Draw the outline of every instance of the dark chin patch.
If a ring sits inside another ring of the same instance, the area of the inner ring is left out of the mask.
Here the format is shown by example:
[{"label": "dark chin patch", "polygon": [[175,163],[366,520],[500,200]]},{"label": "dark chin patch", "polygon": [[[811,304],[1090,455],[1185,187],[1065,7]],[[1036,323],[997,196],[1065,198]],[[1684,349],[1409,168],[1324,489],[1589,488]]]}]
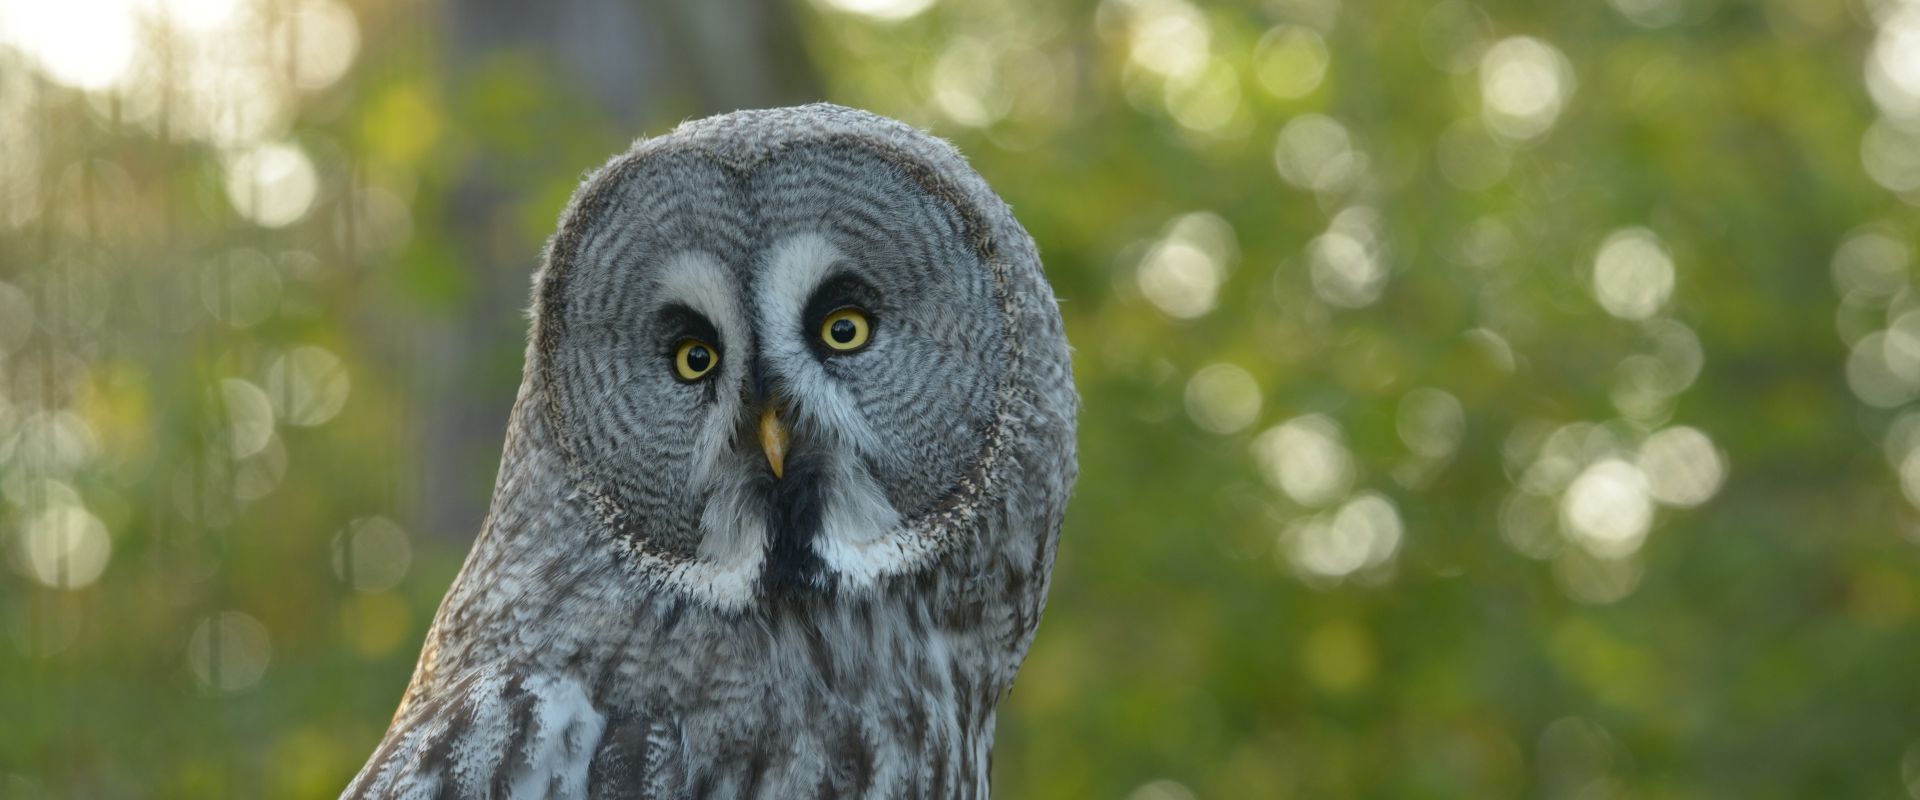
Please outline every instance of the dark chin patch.
[{"label": "dark chin patch", "polygon": [[774,481],[768,511],[769,548],[760,579],[763,594],[776,601],[831,588],[832,579],[812,545],[820,534],[825,507],[826,461],[814,453],[794,452],[785,465],[784,478]]}]

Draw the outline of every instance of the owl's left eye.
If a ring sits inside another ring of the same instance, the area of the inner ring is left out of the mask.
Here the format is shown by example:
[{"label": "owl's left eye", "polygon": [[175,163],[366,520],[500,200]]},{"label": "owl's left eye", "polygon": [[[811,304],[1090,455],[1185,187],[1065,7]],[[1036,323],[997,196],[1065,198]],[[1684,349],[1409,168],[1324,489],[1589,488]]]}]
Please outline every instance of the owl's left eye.
[{"label": "owl's left eye", "polygon": [[835,311],[827,315],[821,324],[820,335],[821,341],[833,351],[848,352],[860,349],[868,343],[871,333],[871,321],[865,312],[857,308],[847,307]]},{"label": "owl's left eye", "polygon": [[719,353],[713,346],[702,340],[689,338],[681,341],[676,345],[673,358],[674,371],[678,378],[686,382],[694,382],[708,375],[719,363]]}]

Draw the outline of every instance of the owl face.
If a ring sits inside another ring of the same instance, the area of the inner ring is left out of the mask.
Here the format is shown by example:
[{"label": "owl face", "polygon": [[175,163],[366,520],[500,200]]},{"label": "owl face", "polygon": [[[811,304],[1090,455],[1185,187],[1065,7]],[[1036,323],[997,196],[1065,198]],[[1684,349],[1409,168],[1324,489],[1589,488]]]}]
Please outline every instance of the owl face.
[{"label": "owl face", "polygon": [[534,356],[541,365],[546,418],[578,484],[637,574],[729,610],[791,592],[856,592],[936,558],[942,544],[919,524],[947,507],[984,457],[1010,358],[1008,314],[976,213],[911,158],[855,140],[826,139],[781,146],[749,159],[696,147],[659,146],[618,159],[588,182],[555,241],[539,293]]}]

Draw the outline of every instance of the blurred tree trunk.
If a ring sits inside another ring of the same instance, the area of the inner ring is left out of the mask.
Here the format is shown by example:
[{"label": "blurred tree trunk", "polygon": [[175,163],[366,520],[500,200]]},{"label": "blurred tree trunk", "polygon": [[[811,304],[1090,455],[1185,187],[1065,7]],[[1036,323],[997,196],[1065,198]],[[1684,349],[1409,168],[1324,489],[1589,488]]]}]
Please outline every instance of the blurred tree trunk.
[{"label": "blurred tree trunk", "polygon": [[[792,9],[782,0],[571,0],[448,0],[444,7],[450,97],[461,96],[463,79],[493,59],[510,56],[541,65],[560,83],[555,94],[588,99],[601,117],[595,125],[612,125],[630,138],[664,131],[680,119],[742,108],[787,105],[819,99],[817,76],[803,48]],[[515,219],[529,199],[503,172],[530,168],[570,177],[601,163],[611,152],[584,156],[557,147],[540,158],[477,152],[466,160],[447,211],[446,229],[462,246],[460,267],[469,273],[470,291],[457,310],[424,321],[413,357],[416,366],[413,411],[420,448],[417,480],[412,487],[415,526],[423,533],[455,537],[473,536],[485,513],[519,371],[500,368],[505,361],[518,366],[524,346],[529,279],[537,264],[541,241],[502,241],[503,219]],[[542,111],[570,113],[563,102]],[[541,129],[568,122],[540,120]]]}]

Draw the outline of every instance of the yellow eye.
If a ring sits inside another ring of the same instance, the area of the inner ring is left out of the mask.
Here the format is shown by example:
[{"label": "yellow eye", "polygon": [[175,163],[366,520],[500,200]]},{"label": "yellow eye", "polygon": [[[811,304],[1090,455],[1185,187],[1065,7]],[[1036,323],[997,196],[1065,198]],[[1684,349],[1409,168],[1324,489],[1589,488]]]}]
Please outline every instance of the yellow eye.
[{"label": "yellow eye", "polygon": [[675,346],[674,367],[676,375],[684,381],[692,382],[704,377],[717,366],[719,359],[717,351],[706,342],[696,339],[685,339]]},{"label": "yellow eye", "polygon": [[846,352],[857,350],[869,343],[871,324],[866,314],[858,309],[849,307],[835,311],[827,315],[823,321],[820,331],[821,340],[832,350]]}]

